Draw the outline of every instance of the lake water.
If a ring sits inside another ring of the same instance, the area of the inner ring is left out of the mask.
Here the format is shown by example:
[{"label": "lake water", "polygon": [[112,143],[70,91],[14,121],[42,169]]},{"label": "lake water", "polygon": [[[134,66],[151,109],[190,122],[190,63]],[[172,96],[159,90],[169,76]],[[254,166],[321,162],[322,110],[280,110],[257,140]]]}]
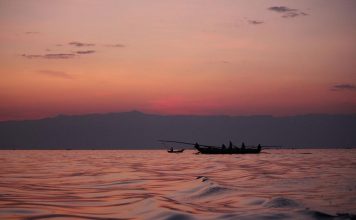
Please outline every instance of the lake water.
[{"label": "lake water", "polygon": [[356,149],[322,149],[274,150],[270,149],[256,155],[196,155],[192,149],[180,154],[170,154],[162,150],[107,151],[103,150],[83,151],[0,151],[0,219],[154,219],[355,219],[356,209]]}]

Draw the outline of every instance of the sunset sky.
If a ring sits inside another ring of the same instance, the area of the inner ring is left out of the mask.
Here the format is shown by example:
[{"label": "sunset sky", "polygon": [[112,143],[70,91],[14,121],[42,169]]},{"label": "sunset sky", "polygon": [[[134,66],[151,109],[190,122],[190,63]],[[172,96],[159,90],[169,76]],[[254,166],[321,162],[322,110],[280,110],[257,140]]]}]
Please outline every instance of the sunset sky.
[{"label": "sunset sky", "polygon": [[0,121],[16,119],[32,119],[58,115],[115,112],[136,110],[148,113],[210,115],[216,114],[237,115],[273,115],[278,116],[317,113],[356,113],[356,0],[300,0],[296,1],[226,0],[130,0],[94,1],[0,0]]}]

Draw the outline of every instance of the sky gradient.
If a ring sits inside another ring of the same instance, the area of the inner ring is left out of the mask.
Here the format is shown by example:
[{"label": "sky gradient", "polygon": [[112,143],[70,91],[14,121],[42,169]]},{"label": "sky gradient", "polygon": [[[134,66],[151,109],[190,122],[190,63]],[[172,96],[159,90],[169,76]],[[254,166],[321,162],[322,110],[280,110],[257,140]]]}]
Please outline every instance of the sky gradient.
[{"label": "sky gradient", "polygon": [[288,115],[318,113],[356,113],[356,1],[348,0],[248,1],[214,0],[90,1],[43,1],[22,1],[0,0],[0,121],[16,119],[32,119],[64,114],[77,114],[114,112],[136,110],[149,113],[210,115],[215,114],[240,115]]}]

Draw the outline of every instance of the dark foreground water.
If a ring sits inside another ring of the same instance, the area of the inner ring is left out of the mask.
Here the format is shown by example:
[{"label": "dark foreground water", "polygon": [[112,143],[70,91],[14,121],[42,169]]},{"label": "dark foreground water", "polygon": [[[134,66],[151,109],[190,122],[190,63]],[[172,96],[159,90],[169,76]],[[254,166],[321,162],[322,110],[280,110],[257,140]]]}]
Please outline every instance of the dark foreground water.
[{"label": "dark foreground water", "polygon": [[356,149],[334,150],[304,150],[266,150],[258,155],[197,155],[192,151],[187,151],[181,154],[169,154],[164,151],[153,150],[145,151],[0,151],[0,219],[355,219],[356,209]]}]

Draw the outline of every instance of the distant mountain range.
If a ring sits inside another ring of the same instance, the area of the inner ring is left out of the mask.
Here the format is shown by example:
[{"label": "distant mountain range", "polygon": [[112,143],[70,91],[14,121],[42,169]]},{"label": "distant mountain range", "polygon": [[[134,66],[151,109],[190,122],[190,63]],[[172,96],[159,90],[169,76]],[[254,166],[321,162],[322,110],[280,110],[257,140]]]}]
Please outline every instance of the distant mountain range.
[{"label": "distant mountain range", "polygon": [[263,116],[171,116],[153,115],[135,111],[129,112],[72,116],[61,115],[56,117],[37,120],[15,121],[0,122],[0,149],[134,149],[144,149],[166,147],[157,142],[158,139],[168,139],[219,146],[223,143],[227,144],[230,140],[239,145],[243,141],[248,145],[276,146],[297,147],[351,147],[356,146],[356,114],[348,115],[321,115],[317,114],[309,115],[281,117]]}]

